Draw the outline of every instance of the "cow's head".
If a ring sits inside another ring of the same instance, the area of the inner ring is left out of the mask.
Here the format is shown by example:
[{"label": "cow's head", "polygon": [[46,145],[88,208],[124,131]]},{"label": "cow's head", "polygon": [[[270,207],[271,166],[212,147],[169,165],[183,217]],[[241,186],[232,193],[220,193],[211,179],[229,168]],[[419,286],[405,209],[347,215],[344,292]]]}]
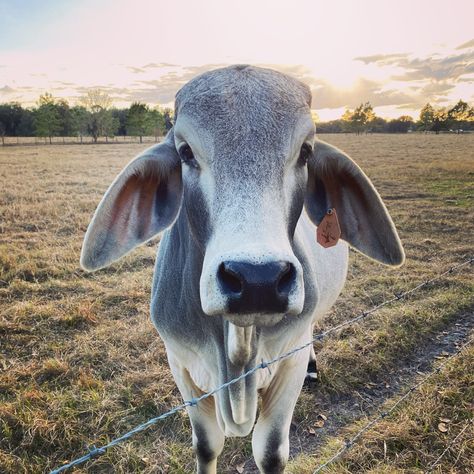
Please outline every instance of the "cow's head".
[{"label": "cow's head", "polygon": [[185,212],[194,241],[204,257],[200,280],[200,297],[203,311],[209,315],[223,315],[237,325],[274,324],[286,314],[297,315],[303,310],[304,294],[302,267],[293,251],[293,239],[297,222],[305,205],[310,218],[317,226],[330,207],[337,208],[343,238],[363,253],[386,264],[397,265],[403,262],[403,251],[392,221],[372,184],[356,164],[339,150],[314,138],[314,126],[310,112],[311,95],[308,87],[292,78],[274,71],[247,66],[235,66],[206,73],[189,82],[177,93],[175,126],[162,144],[151,147],[127,166],[110,187],[100,204],[86,234],[81,261],[84,268],[93,270],[106,266],[171,225],[180,212]]}]

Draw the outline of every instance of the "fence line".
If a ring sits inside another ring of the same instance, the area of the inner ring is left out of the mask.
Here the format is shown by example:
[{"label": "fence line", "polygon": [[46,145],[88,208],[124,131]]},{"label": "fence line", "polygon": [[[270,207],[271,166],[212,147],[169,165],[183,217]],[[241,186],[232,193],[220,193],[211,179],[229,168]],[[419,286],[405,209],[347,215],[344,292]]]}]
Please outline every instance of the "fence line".
[{"label": "fence line", "polygon": [[472,418],[468,420],[463,428],[458,434],[448,445],[438,458],[432,463],[428,466],[428,470],[425,472],[429,473],[432,472],[435,467],[448,451],[457,441],[460,437],[466,430],[469,426],[469,425],[474,423],[474,418]]},{"label": "fence line", "polygon": [[[416,390],[423,385],[432,377],[437,374],[449,363],[463,352],[472,342],[468,341],[454,354],[448,358],[445,362],[437,366],[436,369],[423,378],[417,383],[410,387],[388,410],[381,413],[375,418],[368,423],[351,438],[345,441],[344,446],[334,455],[327,461],[319,466],[313,473],[314,474],[319,473],[339,458],[353,446],[362,436],[368,430],[382,419],[387,417],[390,414],[405,400]],[[436,460],[436,464],[441,459],[445,452]],[[456,441],[457,437],[456,437],[452,444]]]},{"label": "fence line", "polygon": [[235,378],[196,398],[189,400],[158,416],[151,419],[101,447],[92,447],[87,454],[68,463],[50,472],[50,474],[58,474],[70,468],[81,464],[95,457],[105,454],[107,450],[127,440],[136,434],[141,432],[160,421],[172,415],[189,407],[195,406],[201,401],[214,395],[218,392],[262,369],[268,369],[269,366],[289,357],[318,341],[322,340],[329,335],[343,328],[362,320],[383,307],[400,300],[411,294],[451,273],[464,267],[474,262],[474,258],[470,258],[461,263],[451,267],[447,270],[430,279],[426,280],[407,291],[397,294],[392,298],[383,302],[353,318],[332,327],[316,335],[308,342],[292,349],[268,361],[264,361]]}]

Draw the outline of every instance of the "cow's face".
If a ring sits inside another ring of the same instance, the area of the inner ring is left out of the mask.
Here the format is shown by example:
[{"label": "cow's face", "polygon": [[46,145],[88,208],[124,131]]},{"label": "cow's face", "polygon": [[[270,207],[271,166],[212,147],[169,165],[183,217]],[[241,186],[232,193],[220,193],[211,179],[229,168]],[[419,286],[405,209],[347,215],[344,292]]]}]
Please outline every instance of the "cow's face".
[{"label": "cow's face", "polygon": [[83,268],[94,270],[108,265],[172,224],[180,212],[186,217],[197,248],[204,258],[200,276],[200,297],[203,311],[210,316],[222,315],[239,326],[276,324],[284,315],[297,315],[303,310],[304,292],[302,268],[293,251],[293,236],[304,204],[311,221],[317,226],[330,207],[337,210],[342,238],[367,255],[386,264],[397,265],[404,261],[403,250],[390,217],[372,184],[359,167],[342,151],[315,139],[309,106],[311,97],[308,87],[291,78],[271,70],[244,66],[234,66],[201,75],[182,88],[176,99],[176,124],[163,143],[149,148],[126,167],[109,188],[98,207],[85,236],[81,259]]},{"label": "cow's face", "polygon": [[238,325],[271,324],[281,319],[284,314],[297,315],[302,311],[304,299],[302,267],[292,250],[293,235],[303,207],[307,178],[307,161],[313,152],[314,128],[309,109],[310,94],[306,86],[286,76],[270,71],[246,67],[238,67],[209,73],[192,81],[178,93],[176,107],[177,117],[174,129],[174,141],[181,159],[185,209],[193,234],[204,254],[204,262],[200,279],[200,293],[202,308],[207,315],[223,315]]}]

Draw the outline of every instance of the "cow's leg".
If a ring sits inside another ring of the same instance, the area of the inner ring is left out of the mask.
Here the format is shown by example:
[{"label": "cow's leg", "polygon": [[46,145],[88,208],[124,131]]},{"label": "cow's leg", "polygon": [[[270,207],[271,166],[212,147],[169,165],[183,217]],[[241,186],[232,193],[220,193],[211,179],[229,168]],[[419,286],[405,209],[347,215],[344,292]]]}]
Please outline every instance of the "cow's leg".
[{"label": "cow's leg", "polygon": [[305,381],[307,383],[315,382],[316,381],[318,376],[317,369],[316,356],[315,351],[313,346],[311,346],[311,347],[308,364],[307,367],[307,371]]},{"label": "cow's leg", "polygon": [[[216,415],[214,398],[210,397],[201,401],[195,406],[187,408],[192,427],[192,433],[193,447],[196,454],[197,462],[197,474],[216,474],[217,458],[222,451],[224,444],[224,434],[218,424]],[[190,400],[204,394],[196,386],[192,380],[187,370],[183,367],[169,361],[177,386],[185,400]]]},{"label": "cow's leg", "polygon": [[262,394],[262,405],[260,415],[253,432],[252,444],[254,457],[261,473],[268,474],[278,474],[283,473],[288,459],[289,451],[289,432],[293,411],[304,381],[309,353],[309,347],[282,362],[277,373],[268,387]]}]

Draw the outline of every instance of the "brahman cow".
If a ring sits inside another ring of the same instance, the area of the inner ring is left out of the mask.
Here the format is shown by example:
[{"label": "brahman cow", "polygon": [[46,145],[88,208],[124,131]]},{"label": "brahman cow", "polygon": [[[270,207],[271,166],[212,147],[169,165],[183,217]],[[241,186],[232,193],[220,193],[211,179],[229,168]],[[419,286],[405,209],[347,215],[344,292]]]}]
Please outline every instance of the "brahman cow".
[{"label": "brahman cow", "polygon": [[[101,201],[87,230],[80,262],[87,271],[103,268],[166,229],[159,245],[151,297],[151,318],[164,342],[173,376],[185,401],[194,398],[239,375],[263,360],[267,360],[311,340],[313,324],[333,305],[345,282],[348,260],[348,244],[369,257],[389,265],[401,265],[405,254],[389,214],[369,179],[347,155],[331,145],[315,139],[315,127],[310,113],[311,95],[309,88],[295,79],[270,69],[239,65],[206,72],[183,86],[176,95],[174,125],[163,142],[144,151],[119,174]],[[305,378],[308,362],[314,359],[309,347],[272,366],[272,370],[261,370],[189,408],[198,473],[213,473],[226,436],[246,436],[253,430],[253,455],[262,473],[283,473],[289,453],[289,431],[293,410]],[[324,224],[326,230],[317,243],[316,227]]]}]

